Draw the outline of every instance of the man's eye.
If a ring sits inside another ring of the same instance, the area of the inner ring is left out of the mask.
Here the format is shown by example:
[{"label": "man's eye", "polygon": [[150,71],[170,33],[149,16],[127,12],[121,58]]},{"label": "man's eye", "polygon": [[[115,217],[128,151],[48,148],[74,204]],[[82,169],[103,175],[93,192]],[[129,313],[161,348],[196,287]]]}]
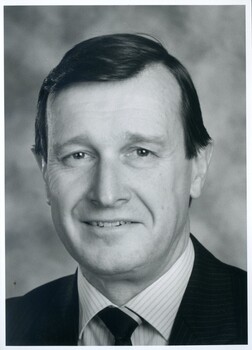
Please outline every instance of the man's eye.
[{"label": "man's eye", "polygon": [[86,154],[83,152],[77,152],[75,153],[74,153],[70,156],[72,156],[72,158],[79,160],[77,159],[82,159],[86,157]]},{"label": "man's eye", "polygon": [[74,167],[78,167],[83,166],[83,165],[88,163],[93,159],[92,155],[91,155],[88,153],[80,151],[76,152],[75,152],[68,155],[63,158],[62,161],[66,166]]},{"label": "man's eye", "polygon": [[129,159],[136,160],[140,158],[146,158],[150,159],[155,157],[155,153],[145,148],[139,147],[138,148],[134,148],[132,149],[126,154]]},{"label": "man's eye", "polygon": [[151,152],[149,150],[142,148],[140,148],[136,150],[137,155],[140,157],[147,157]]}]

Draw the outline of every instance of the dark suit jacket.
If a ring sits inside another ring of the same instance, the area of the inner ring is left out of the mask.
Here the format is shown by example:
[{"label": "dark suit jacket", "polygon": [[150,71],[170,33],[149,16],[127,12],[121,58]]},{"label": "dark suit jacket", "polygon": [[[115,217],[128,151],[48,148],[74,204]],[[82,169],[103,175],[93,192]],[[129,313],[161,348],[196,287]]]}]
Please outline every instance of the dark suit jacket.
[{"label": "dark suit jacket", "polygon": [[[246,272],[222,263],[204,248],[193,236],[192,238],[195,250],[195,261],[192,273],[173,326],[169,341],[169,345],[192,345],[247,344],[247,299]],[[51,282],[33,290],[24,296],[7,300],[7,318],[6,322],[7,338],[7,345],[77,345],[78,333],[78,297],[76,275],[71,275]]]}]

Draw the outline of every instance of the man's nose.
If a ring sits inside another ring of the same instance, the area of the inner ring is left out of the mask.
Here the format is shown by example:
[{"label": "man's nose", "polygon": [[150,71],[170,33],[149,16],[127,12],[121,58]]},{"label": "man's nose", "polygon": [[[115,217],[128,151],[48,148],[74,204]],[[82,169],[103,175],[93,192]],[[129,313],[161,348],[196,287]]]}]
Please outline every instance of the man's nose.
[{"label": "man's nose", "polygon": [[131,197],[129,189],[126,184],[125,180],[125,176],[122,168],[119,164],[112,161],[106,160],[101,160],[96,167],[94,176],[92,180],[92,184],[88,196],[89,199],[94,205],[102,207],[117,207],[128,201]]}]

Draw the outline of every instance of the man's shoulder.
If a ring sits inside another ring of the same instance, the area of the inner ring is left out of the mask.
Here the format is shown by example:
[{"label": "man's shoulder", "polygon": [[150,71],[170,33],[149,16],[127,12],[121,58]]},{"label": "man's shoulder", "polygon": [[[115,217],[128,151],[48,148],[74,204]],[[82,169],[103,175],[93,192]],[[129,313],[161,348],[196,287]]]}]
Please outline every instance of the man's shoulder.
[{"label": "man's shoulder", "polygon": [[196,283],[198,287],[198,293],[205,291],[204,292],[209,301],[213,302],[217,300],[220,302],[223,307],[229,303],[236,309],[236,314],[242,313],[245,317],[247,306],[247,272],[237,267],[224,263],[218,259],[204,247],[193,237],[192,238],[195,251],[195,258],[194,269],[192,275],[192,283]]},{"label": "man's shoulder", "polygon": [[49,282],[42,285],[30,291],[22,296],[13,297],[6,300],[7,306],[7,311],[14,308],[15,312],[17,307],[28,306],[26,305],[32,303],[32,307],[37,306],[42,307],[44,302],[49,302],[53,300],[51,299],[59,293],[61,294],[65,286],[70,284],[74,282],[75,275],[65,276]]},{"label": "man's shoulder", "polygon": [[[177,316],[177,321],[175,327],[176,330],[180,328],[182,318],[190,327],[191,334],[195,335],[194,341],[190,340],[191,344],[213,345],[216,344],[243,344],[247,342],[247,276],[246,272],[238,268],[224,263],[219,260],[197,241],[196,237],[191,237],[194,246],[195,254],[195,259],[192,273]],[[173,343],[185,345],[183,338],[178,339],[172,338]]]},{"label": "man's shoulder", "polygon": [[237,286],[243,287],[242,286],[246,287],[247,279],[247,272],[239,268],[225,263],[216,258],[213,254],[209,251],[193,236],[191,236],[192,241],[194,246],[195,254],[195,267],[199,269],[199,271],[203,271],[206,278],[210,278],[217,283],[224,285],[228,282],[235,281],[241,283]]},{"label": "man's shoulder", "polygon": [[[57,324],[60,318],[61,320],[63,313],[70,315],[76,309],[74,305],[75,305],[77,298],[76,275],[69,275],[50,282],[36,288],[22,296],[7,299],[6,304],[6,337],[8,345],[43,345],[42,334],[46,334],[45,340],[48,334],[48,342],[56,336]],[[49,344],[53,345],[53,341]]]}]

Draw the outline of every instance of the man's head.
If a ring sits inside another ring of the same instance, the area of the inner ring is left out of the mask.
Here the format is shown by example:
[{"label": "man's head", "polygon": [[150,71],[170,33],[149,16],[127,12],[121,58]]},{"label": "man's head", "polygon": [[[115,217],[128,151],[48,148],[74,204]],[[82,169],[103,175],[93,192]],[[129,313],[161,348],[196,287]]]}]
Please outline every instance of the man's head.
[{"label": "man's head", "polygon": [[121,81],[136,76],[147,67],[151,65],[158,64],[164,65],[171,74],[173,75],[180,87],[181,93],[181,119],[184,132],[186,157],[189,159],[196,156],[199,149],[208,145],[210,138],[203,124],[200,106],[197,94],[189,74],[185,68],[175,57],[171,56],[161,44],[149,38],[143,36],[131,34],[116,34],[97,37],[79,43],[66,53],[61,61],[50,73],[43,83],[40,91],[38,105],[38,110],[36,122],[36,130],[35,150],[36,154],[40,154],[47,160],[47,126],[46,109],[48,96],[53,93],[58,93],[67,86],[77,82],[98,82]]},{"label": "man's head", "polygon": [[199,196],[203,185],[211,153],[207,146],[210,140],[203,124],[197,95],[190,78],[184,67],[157,43],[143,37],[132,35],[115,35],[91,39],[76,46],[66,54],[61,62],[50,74],[41,88],[37,123],[36,152],[44,177],[54,223],[60,237],[68,251],[81,266],[85,274],[90,280],[101,279],[135,278],[140,284],[146,285],[164,273],[182,253],[188,240],[188,205],[190,197],[195,198]]}]

